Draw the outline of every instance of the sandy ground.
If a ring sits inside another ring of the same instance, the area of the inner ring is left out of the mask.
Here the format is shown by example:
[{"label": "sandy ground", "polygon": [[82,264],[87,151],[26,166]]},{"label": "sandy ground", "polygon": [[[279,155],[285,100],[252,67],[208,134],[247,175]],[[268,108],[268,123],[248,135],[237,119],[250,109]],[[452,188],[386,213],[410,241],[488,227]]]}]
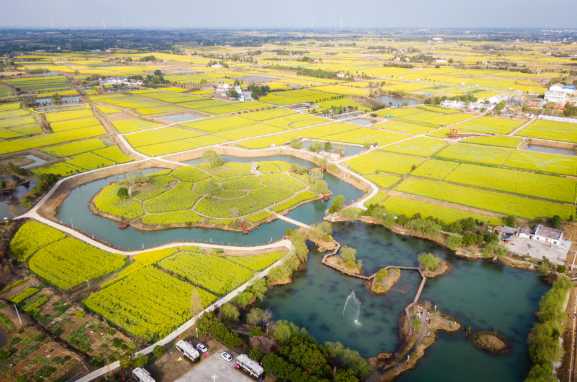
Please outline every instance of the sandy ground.
[{"label": "sandy ground", "polygon": [[[527,255],[528,253],[531,257],[542,260],[544,255],[552,264],[564,264],[565,262],[559,260],[559,257],[565,258],[566,262],[569,248],[563,248],[555,245],[549,246],[549,244],[535,240],[525,238],[513,237],[508,244],[505,244],[509,251],[515,253],[522,255]],[[533,250],[529,248],[529,244],[533,246]]]}]

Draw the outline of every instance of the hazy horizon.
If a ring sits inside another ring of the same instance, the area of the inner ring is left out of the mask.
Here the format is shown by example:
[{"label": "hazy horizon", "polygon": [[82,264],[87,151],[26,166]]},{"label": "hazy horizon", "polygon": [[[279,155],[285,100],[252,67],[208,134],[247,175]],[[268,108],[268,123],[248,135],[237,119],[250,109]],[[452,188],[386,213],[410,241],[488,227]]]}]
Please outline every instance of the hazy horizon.
[{"label": "hazy horizon", "polygon": [[481,29],[485,28],[514,29],[576,29],[577,2],[551,1],[544,5],[536,0],[529,0],[522,3],[491,0],[483,2],[444,0],[436,3],[420,0],[409,2],[384,2],[365,0],[352,4],[339,0],[318,0],[314,2],[299,0],[287,2],[254,0],[244,2],[225,0],[218,3],[180,0],[158,3],[147,0],[96,0],[89,3],[69,0],[21,0],[2,4],[3,11],[0,15],[0,28],[53,28],[103,28],[103,19],[107,29],[137,28],[202,29],[266,29],[339,29],[342,21],[343,29],[376,29],[398,28],[417,29],[460,28]]}]

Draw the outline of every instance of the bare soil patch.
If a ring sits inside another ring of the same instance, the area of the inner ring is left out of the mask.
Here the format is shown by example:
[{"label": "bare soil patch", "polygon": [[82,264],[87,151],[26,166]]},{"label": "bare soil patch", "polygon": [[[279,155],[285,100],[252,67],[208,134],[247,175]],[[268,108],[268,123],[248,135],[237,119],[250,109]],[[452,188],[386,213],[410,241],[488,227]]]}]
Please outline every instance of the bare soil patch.
[{"label": "bare soil patch", "polygon": [[512,349],[512,345],[505,335],[502,334],[495,331],[480,331],[473,334],[471,338],[474,345],[478,348],[490,354],[495,355],[504,355],[509,353]]}]

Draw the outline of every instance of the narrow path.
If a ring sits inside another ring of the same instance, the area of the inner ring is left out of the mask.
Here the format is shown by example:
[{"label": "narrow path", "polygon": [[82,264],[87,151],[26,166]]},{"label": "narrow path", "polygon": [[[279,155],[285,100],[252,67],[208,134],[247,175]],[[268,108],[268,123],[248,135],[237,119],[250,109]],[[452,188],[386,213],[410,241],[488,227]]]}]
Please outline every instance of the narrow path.
[{"label": "narrow path", "polygon": [[538,119],[534,118],[532,119],[531,119],[514,130],[506,135],[509,136],[513,136],[523,129]]},{"label": "narrow path", "polygon": [[272,213],[276,218],[280,219],[295,225],[298,226],[305,228],[310,228],[310,226],[301,222],[295,220],[279,214],[269,210],[266,210]]}]

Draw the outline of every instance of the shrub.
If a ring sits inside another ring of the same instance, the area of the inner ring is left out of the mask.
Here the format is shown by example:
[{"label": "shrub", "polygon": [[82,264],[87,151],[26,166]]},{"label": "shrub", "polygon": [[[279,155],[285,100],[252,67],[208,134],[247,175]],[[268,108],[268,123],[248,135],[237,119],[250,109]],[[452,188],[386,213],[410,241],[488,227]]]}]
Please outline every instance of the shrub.
[{"label": "shrub", "polygon": [[423,253],[418,256],[418,260],[421,267],[422,268],[426,270],[435,271],[440,264],[441,263],[441,259],[430,253]]},{"label": "shrub", "polygon": [[259,348],[257,347],[253,347],[249,352],[249,358],[259,363],[262,358],[262,354]]},{"label": "shrub", "polygon": [[388,274],[388,270],[383,268],[384,269],[379,270],[379,272],[377,274],[377,279],[380,280],[384,279]]},{"label": "shrub", "polygon": [[340,195],[338,196],[332,200],[332,202],[331,206],[329,210],[329,213],[339,212],[345,202],[345,197],[342,195]]},{"label": "shrub", "polygon": [[125,199],[129,197],[128,189],[125,187],[120,187],[117,192],[117,197],[121,199]]},{"label": "shrub", "polygon": [[221,306],[222,319],[226,321],[233,322],[239,321],[238,320],[240,314],[238,310],[233,304],[229,303],[226,303]]},{"label": "shrub", "polygon": [[158,358],[162,357],[164,354],[164,349],[162,346],[156,345],[153,350],[153,352],[152,352],[155,357]]},{"label": "shrub", "polygon": [[251,328],[250,332],[250,336],[262,336],[264,333],[261,327],[257,326]]}]

